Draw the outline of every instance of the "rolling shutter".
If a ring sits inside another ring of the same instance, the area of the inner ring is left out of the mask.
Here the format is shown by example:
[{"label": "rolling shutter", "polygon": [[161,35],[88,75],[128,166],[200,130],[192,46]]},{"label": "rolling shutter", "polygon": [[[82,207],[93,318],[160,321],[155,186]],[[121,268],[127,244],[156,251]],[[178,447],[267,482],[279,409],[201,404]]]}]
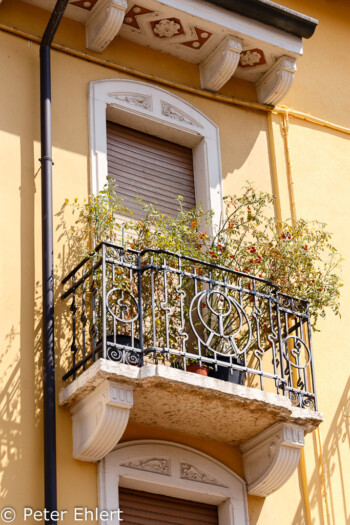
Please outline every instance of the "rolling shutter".
[{"label": "rolling shutter", "polygon": [[142,207],[133,199],[138,196],[145,201],[156,205],[161,212],[176,217],[177,207],[176,199],[179,195],[183,195],[183,203],[186,210],[192,209],[195,205],[195,200],[192,153],[191,149],[108,121],[107,126],[107,147],[108,175],[117,183],[116,191],[119,197],[123,197],[127,207],[132,210],[137,218],[143,217]]},{"label": "rolling shutter", "polygon": [[127,489],[119,488],[119,507],[123,512],[121,515],[123,525],[218,525],[218,516],[217,507],[215,506],[154,494]]}]

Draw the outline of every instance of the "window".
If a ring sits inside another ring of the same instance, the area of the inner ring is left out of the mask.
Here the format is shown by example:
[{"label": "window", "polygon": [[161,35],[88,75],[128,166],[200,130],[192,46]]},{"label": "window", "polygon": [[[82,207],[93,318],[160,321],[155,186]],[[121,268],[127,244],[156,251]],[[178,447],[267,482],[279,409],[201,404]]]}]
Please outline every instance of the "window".
[{"label": "window", "polygon": [[[129,501],[126,510],[137,506],[140,501],[136,502],[137,496],[136,491],[150,494],[149,503],[151,507],[150,511],[155,513],[155,506],[162,500],[165,505],[173,504],[172,498],[179,500],[176,504],[181,505],[181,501],[185,500],[188,510],[194,502],[199,505],[192,505],[192,515],[200,510],[202,503],[210,506],[207,510],[211,520],[215,518],[217,508],[218,525],[248,525],[246,486],[245,481],[224,465],[204,454],[186,446],[165,441],[151,440],[138,440],[120,444],[101,461],[98,468],[99,507],[108,510],[115,510],[125,505],[126,488],[129,495]],[[107,522],[117,525],[118,520]],[[130,494],[135,497],[130,503]],[[198,521],[193,523],[203,523]]]},{"label": "window", "polygon": [[91,175],[91,191],[96,194],[106,183],[108,172],[107,149],[107,121],[112,122],[192,150],[193,164],[193,177],[196,203],[201,203],[205,209],[214,209],[214,222],[218,224],[221,218],[223,206],[222,199],[222,188],[221,165],[218,128],[209,118],[189,103],[165,90],[142,82],[119,79],[94,81],[90,85],[90,121]]},{"label": "window", "polygon": [[179,194],[183,197],[183,206],[185,210],[191,210],[195,205],[195,198],[192,149],[120,125],[112,122],[107,122],[107,150],[108,172],[109,177],[115,181],[117,194],[124,199],[126,206],[134,212],[134,217],[141,218],[143,214],[143,209],[139,202],[135,200],[136,194],[146,202],[155,204],[162,213],[175,217],[178,209],[176,200]]},{"label": "window", "polygon": [[143,525],[154,525],[164,523],[170,523],[173,525],[218,525],[218,511],[217,506],[161,495],[127,489],[120,487],[119,492],[119,507],[122,512],[123,525],[133,525],[141,521]]}]

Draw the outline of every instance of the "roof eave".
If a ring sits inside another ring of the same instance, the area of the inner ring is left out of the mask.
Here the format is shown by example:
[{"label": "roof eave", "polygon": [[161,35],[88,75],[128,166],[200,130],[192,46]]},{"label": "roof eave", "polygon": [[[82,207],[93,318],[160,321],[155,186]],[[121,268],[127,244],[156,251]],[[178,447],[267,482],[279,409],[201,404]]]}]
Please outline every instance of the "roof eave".
[{"label": "roof eave", "polygon": [[301,38],[310,38],[313,34],[318,24],[318,20],[275,3],[268,0],[209,0],[209,2],[228,10],[259,21],[263,23],[277,28]]}]

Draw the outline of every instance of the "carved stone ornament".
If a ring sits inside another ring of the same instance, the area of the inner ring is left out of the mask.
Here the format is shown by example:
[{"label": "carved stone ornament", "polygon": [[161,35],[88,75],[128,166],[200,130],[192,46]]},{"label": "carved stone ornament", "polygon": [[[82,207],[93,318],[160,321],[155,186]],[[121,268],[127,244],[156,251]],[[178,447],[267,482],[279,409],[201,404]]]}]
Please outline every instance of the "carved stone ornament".
[{"label": "carved stone ornament", "polygon": [[255,49],[250,49],[242,52],[240,57],[239,66],[239,67],[244,68],[248,68],[260,65],[266,64],[266,62],[264,54],[262,50],[257,48]]},{"label": "carved stone ornament", "polygon": [[232,36],[227,36],[221,43],[206,59],[200,66],[201,88],[211,91],[218,91],[234,74],[239,62],[242,49],[242,44],[240,40]]},{"label": "carved stone ornament", "polygon": [[107,455],[115,446],[119,441],[126,427],[129,417],[130,410],[133,405],[133,393],[132,388],[124,386],[109,380],[105,380],[97,388],[72,407],[73,435],[73,457],[82,461],[97,462]]},{"label": "carved stone ornament", "polygon": [[304,427],[295,424],[277,423],[257,436],[248,441],[241,446],[244,468],[245,477],[247,484],[248,493],[257,496],[265,497],[274,492],[284,485],[293,473],[299,462],[300,454],[300,450],[304,445]]},{"label": "carved stone ornament", "polygon": [[162,101],[161,100],[162,114],[165,116],[171,118],[180,122],[184,122],[192,126],[193,126],[201,128],[203,127],[196,121],[190,117],[185,113],[174,106],[166,102]]},{"label": "carved stone ornament", "polygon": [[154,33],[160,37],[164,37],[169,38],[174,36],[178,34],[180,29],[181,29],[181,25],[173,20],[167,19],[163,19],[158,22],[153,28]]},{"label": "carved stone ornament", "polygon": [[149,458],[151,459],[132,461],[122,464],[121,466],[144,471],[152,472],[165,475],[169,475],[169,463],[167,459],[159,458]]},{"label": "carved stone ornament", "polygon": [[195,481],[199,482],[218,486],[225,487],[224,485],[214,478],[209,476],[204,472],[200,469],[188,463],[180,463],[181,474],[181,478],[184,479]]},{"label": "carved stone ornament", "polygon": [[131,106],[138,107],[151,111],[152,109],[152,97],[147,95],[136,93],[109,93],[108,96],[117,100],[123,101],[124,102]]},{"label": "carved stone ornament", "polygon": [[110,43],[118,33],[122,25],[126,9],[128,5],[126,0],[99,0],[91,12],[90,17],[86,25],[86,47],[93,51],[101,53]]},{"label": "carved stone ornament", "polygon": [[281,101],[291,88],[297,68],[295,59],[287,56],[281,56],[276,62],[262,77],[256,84],[257,93],[259,102],[266,104],[276,105]]}]

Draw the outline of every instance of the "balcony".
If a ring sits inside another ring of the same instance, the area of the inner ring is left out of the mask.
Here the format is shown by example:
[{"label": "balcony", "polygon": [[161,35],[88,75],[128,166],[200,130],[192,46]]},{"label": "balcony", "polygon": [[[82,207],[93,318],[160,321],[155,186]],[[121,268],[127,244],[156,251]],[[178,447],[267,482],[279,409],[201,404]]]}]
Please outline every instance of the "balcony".
[{"label": "balcony", "polygon": [[[270,281],[173,253],[150,249],[139,252],[102,242],[93,257],[84,259],[62,282],[66,289],[62,296],[70,307],[71,341],[64,380],[69,383],[60,393],[60,404],[72,408],[74,426],[74,414],[81,413],[86,398],[100,392],[111,406],[124,407],[132,421],[244,446],[277,425],[289,425],[292,430],[312,431],[323,420],[317,409],[310,320],[307,301],[282,294]],[[85,457],[77,444],[76,457],[89,460],[89,454]],[[204,375],[193,373],[195,364]],[[112,391],[109,385],[114,385],[114,402]]]}]

